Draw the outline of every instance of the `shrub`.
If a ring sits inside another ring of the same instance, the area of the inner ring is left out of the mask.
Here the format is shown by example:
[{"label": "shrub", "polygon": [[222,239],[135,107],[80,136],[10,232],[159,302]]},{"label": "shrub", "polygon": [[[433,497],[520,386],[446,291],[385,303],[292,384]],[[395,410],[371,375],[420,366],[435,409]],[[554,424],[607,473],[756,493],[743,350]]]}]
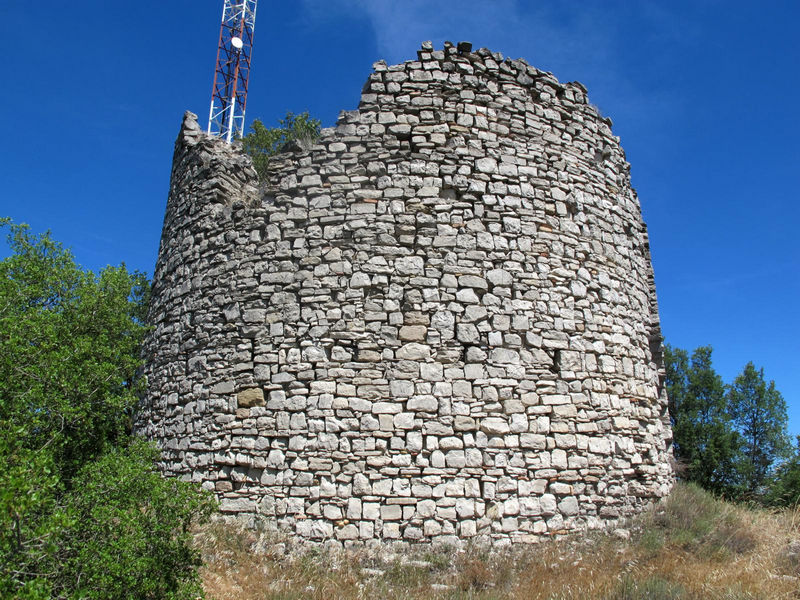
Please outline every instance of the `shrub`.
[{"label": "shrub", "polygon": [[[49,598],[191,598],[200,592],[196,570],[200,560],[189,545],[188,523],[206,517],[213,506],[207,495],[186,483],[162,479],[153,467],[159,451],[130,437],[130,418],[137,399],[136,373],[141,363],[139,348],[145,328],[142,322],[148,287],[144,276],[119,267],[107,267],[98,276],[79,267],[68,250],[46,235],[33,236],[25,226],[11,226],[9,238],[12,255],[0,261],[0,465],[0,597],[33,600]],[[0,225],[9,225],[9,219],[0,219]]]},{"label": "shrub", "polygon": [[209,516],[215,505],[210,495],[185,482],[161,477],[153,465],[160,453],[151,445],[137,439],[129,447],[114,450],[82,468],[63,504],[72,525],[60,532],[57,552],[53,554],[57,575],[54,579],[54,588],[60,595],[94,599],[114,597],[190,599],[202,594],[197,569],[201,564],[199,552],[191,546],[190,525]]},{"label": "shrub", "polygon": [[260,178],[265,178],[270,158],[280,152],[284,147],[293,142],[302,150],[308,150],[319,137],[321,124],[319,120],[310,118],[308,111],[297,115],[291,112],[287,112],[286,118],[279,120],[279,127],[267,128],[259,119],[255,119],[251,126],[251,131],[241,139],[244,150],[252,157],[254,166]]}]

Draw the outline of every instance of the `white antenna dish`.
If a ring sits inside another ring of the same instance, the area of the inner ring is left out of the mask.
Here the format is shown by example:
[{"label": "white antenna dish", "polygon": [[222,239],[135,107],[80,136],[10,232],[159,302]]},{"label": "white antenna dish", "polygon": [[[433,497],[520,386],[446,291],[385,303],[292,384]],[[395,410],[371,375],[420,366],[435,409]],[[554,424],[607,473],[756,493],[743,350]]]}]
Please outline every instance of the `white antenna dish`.
[{"label": "white antenna dish", "polygon": [[243,41],[238,37],[232,37],[231,40],[231,45],[237,50],[238,50],[242,49],[243,45]]}]

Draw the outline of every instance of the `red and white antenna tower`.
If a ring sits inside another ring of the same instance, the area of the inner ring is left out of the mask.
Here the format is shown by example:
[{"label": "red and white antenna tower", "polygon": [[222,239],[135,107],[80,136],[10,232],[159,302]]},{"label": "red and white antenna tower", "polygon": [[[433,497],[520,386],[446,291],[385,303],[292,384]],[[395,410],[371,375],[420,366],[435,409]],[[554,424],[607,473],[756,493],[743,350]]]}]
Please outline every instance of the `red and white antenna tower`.
[{"label": "red and white antenna tower", "polygon": [[253,45],[257,0],[224,0],[223,10],[208,126],[208,133],[223,138],[230,143],[232,139],[243,136],[247,92]]}]

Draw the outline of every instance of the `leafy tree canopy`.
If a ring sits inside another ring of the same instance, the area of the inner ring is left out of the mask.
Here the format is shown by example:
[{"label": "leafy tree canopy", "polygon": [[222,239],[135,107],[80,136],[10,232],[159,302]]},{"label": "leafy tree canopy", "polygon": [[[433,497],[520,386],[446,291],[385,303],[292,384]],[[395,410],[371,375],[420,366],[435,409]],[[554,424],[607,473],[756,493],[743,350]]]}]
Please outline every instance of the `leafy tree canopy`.
[{"label": "leafy tree canopy", "polygon": [[697,348],[693,353],[690,361],[687,351],[666,345],[665,352],[666,385],[673,428],[674,449],[675,457],[686,470],[685,479],[696,483],[708,490],[731,497],[738,496],[740,489],[739,474],[736,466],[739,449],[739,440],[728,415],[724,383],[713,368],[711,358],[712,350],[710,346]]},{"label": "leafy tree canopy", "polygon": [[683,478],[696,483],[709,491],[735,499],[747,498],[777,504],[795,502],[800,498],[800,439],[797,450],[791,452],[786,430],[787,420],[786,403],[772,380],[766,383],[763,371],[749,362],[731,385],[725,385],[711,364],[711,347],[696,348],[690,358],[686,350],[666,345],[664,354],[666,377],[665,382],[673,428],[675,458],[684,469]]},{"label": "leafy tree canopy", "polygon": [[728,400],[730,415],[743,440],[742,450],[743,456],[741,468],[749,493],[757,493],[766,482],[773,466],[779,460],[787,457],[790,445],[786,431],[787,421],[787,410],[786,403],[781,394],[776,388],[774,381],[765,382],[763,368],[757,370],[752,362],[748,362],[742,372],[738,375],[729,389]]},{"label": "leafy tree canopy", "polygon": [[162,480],[153,467],[158,451],[130,438],[130,419],[137,400],[136,372],[140,365],[139,346],[146,329],[142,322],[148,289],[146,277],[119,267],[107,267],[97,275],[79,268],[70,252],[46,234],[38,236],[1,218],[0,225],[10,227],[8,241],[13,254],[0,262],[0,458],[4,467],[0,472],[0,597],[37,598],[106,598],[111,597],[188,598],[197,592],[196,558],[188,544],[188,524],[193,517],[206,515],[211,506],[209,499],[186,483]]},{"label": "leafy tree canopy", "polygon": [[29,450],[47,449],[53,453],[56,467],[68,480],[85,461],[95,456],[126,433],[137,398],[134,383],[136,370],[140,365],[139,348],[145,328],[141,321],[148,284],[143,274],[128,272],[125,267],[107,267],[97,276],[76,266],[71,253],[47,235],[33,236],[25,226],[12,226],[9,238],[12,255],[0,263],[0,398],[0,418],[21,433],[20,443]]},{"label": "leafy tree canopy", "polygon": [[270,158],[280,152],[284,147],[293,142],[302,150],[307,150],[319,138],[321,123],[318,119],[312,119],[308,112],[297,114],[288,111],[286,117],[279,120],[279,127],[266,128],[260,119],[255,119],[251,126],[251,131],[241,139],[244,150],[252,157],[255,169],[261,178],[265,178]]}]

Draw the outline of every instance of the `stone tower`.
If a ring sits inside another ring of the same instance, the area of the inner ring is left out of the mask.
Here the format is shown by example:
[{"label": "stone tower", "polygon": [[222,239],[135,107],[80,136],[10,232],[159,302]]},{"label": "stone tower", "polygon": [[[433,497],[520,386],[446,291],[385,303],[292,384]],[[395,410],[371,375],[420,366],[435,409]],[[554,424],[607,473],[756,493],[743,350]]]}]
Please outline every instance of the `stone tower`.
[{"label": "stone tower", "polygon": [[272,160],[269,177],[260,183],[247,155],[200,130],[191,114],[186,115],[177,143],[150,312],[154,328],[146,345],[148,386],[136,427],[163,447],[165,473],[199,482],[218,494],[223,512],[258,515],[298,538],[349,545],[395,540],[457,543],[470,537],[495,544],[530,541],[540,536],[613,524],[669,492],[672,482],[669,420],[662,383],[661,338],[647,233],[620,144],[579,83],[563,83],[522,61],[461,44],[436,51],[426,42],[416,60],[393,66],[376,62],[356,111],[346,112],[307,152],[295,147]]}]

